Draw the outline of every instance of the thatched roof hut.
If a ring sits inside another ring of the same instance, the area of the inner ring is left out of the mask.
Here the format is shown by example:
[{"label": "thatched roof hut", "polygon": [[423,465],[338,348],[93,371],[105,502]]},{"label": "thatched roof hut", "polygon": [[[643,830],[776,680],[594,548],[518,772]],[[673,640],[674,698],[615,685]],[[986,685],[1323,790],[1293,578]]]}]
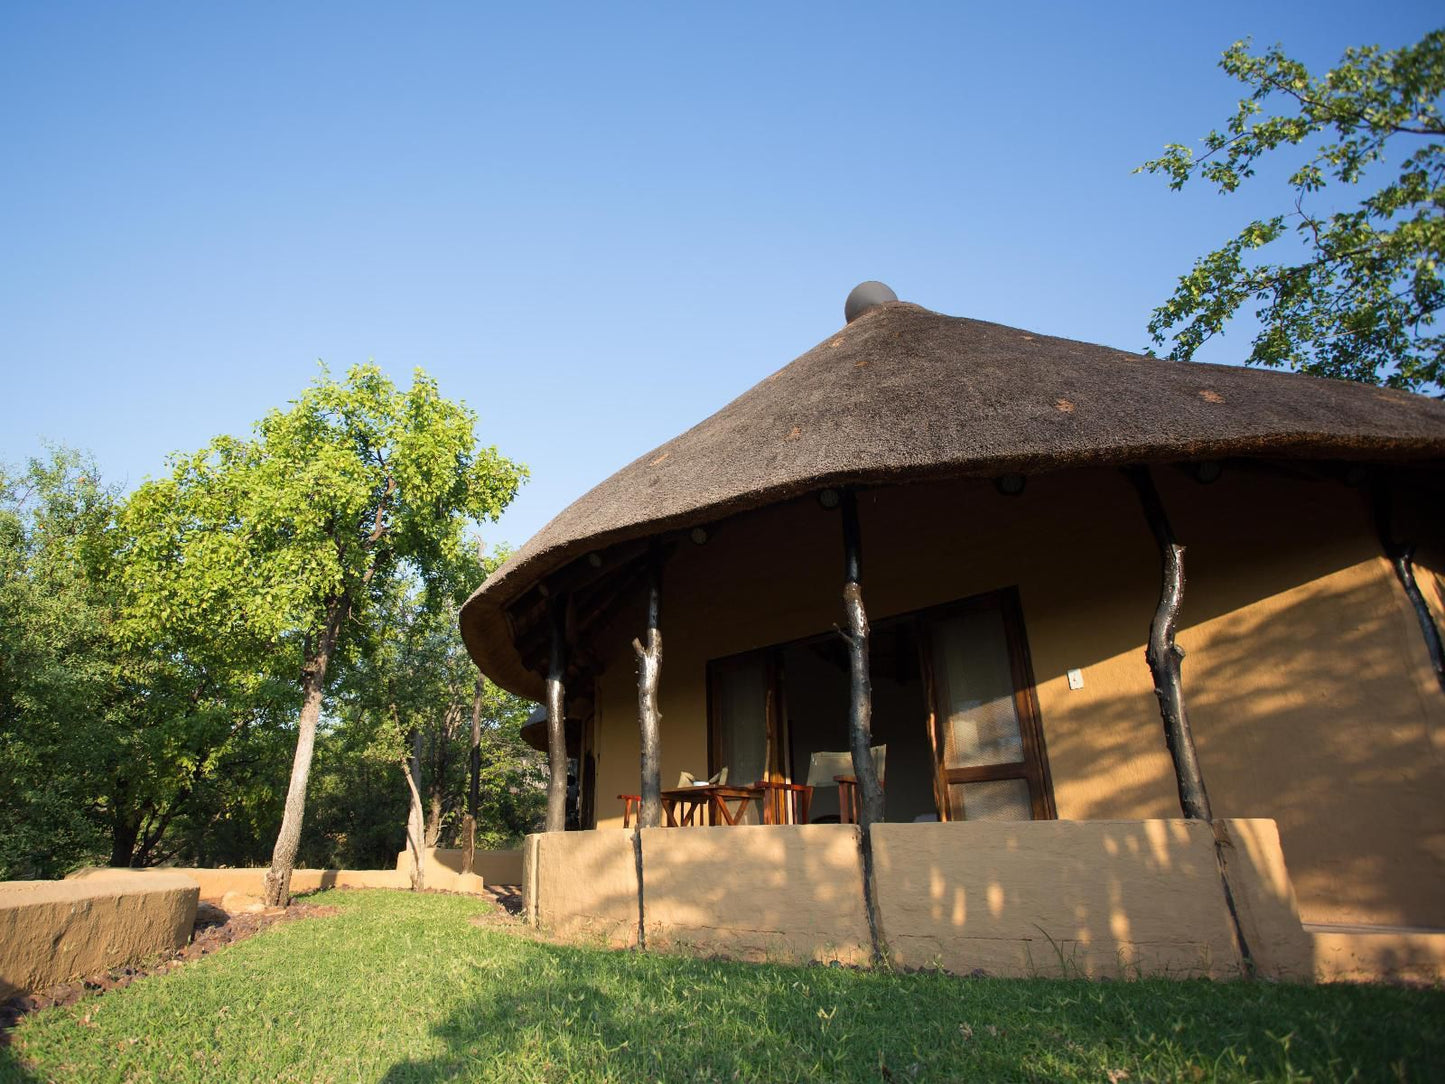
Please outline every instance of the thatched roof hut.
[{"label": "thatched roof hut", "polygon": [[[1375,930],[1347,951],[1405,961],[1401,974],[1445,975],[1445,931],[1402,950],[1396,927],[1445,928],[1445,818],[1437,740],[1445,720],[1445,403],[1396,391],[1286,373],[1168,361],[924,310],[868,283],[850,298],[847,326],[694,427],[628,465],[561,512],[476,591],[461,612],[462,633],[479,667],[507,689],[549,702],[528,731],[551,755],[548,831],[529,840],[529,912],[551,922],[620,921],[643,944],[649,922],[733,944],[783,930],[795,945],[868,944],[872,957],[1028,974],[1036,937],[1080,948],[1086,974],[1141,960],[1144,972],[1219,951],[1264,975],[1310,973],[1310,924]],[[634,814],[645,830],[699,818],[758,831],[567,836],[563,828],[628,827]],[[1213,899],[1221,926],[1213,943],[1184,903]],[[861,886],[859,921],[838,922],[838,901]]]},{"label": "thatched roof hut", "polygon": [[903,301],[873,308],[706,419],[626,466],[568,506],[479,587],[462,610],[462,633],[477,664],[499,684],[524,696],[542,697],[542,653],[525,659],[517,644],[536,620],[538,585],[590,553],[668,532],[685,530],[827,486],[895,484],[947,478],[1050,471],[1070,467],[1252,456],[1360,461],[1445,460],[1445,403],[1393,390],[1275,371],[1175,362],[972,319],[946,316]]}]

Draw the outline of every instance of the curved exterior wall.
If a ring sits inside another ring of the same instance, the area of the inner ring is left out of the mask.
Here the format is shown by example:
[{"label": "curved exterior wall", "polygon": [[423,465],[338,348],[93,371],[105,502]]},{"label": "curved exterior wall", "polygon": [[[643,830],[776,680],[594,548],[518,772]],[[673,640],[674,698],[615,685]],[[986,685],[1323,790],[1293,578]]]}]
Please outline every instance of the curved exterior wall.
[{"label": "curved exterior wall", "polygon": [[[1186,554],[1188,582],[1180,634],[1188,708],[1216,817],[1274,817],[1305,922],[1445,927],[1445,808],[1437,801],[1444,781],[1445,699],[1431,672],[1416,620],[1380,549],[1362,492],[1263,466],[1227,469],[1222,480],[1205,487],[1164,466],[1153,472]],[[1079,470],[1033,476],[1021,498],[1003,498],[986,482],[923,484],[860,492],[865,599],[873,621],[1013,585],[1019,591],[1059,818],[1083,820],[1177,818],[1179,806],[1143,648],[1160,586],[1158,553],[1131,486],[1114,470]],[[842,617],[840,519],[809,496],[716,524],[706,546],[680,543],[667,568],[663,584],[662,777],[667,787],[682,769],[699,773],[707,764],[707,660],[826,632]],[[638,791],[635,666],[629,641],[643,627],[640,604],[597,635],[593,646],[606,665],[595,690],[596,815],[599,827],[621,826],[622,807],[614,795]],[[1422,549],[1421,587],[1440,612],[1440,562]],[[1440,523],[1405,503],[1400,511],[1423,539],[1445,537]],[[1081,668],[1085,687],[1070,691],[1065,673]]]}]

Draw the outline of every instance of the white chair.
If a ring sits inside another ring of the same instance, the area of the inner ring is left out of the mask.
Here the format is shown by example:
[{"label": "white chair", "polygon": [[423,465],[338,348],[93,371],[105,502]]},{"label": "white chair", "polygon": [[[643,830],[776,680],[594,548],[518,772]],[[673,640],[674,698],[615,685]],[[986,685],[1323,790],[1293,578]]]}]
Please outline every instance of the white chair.
[{"label": "white chair", "polygon": [[[807,784],[812,789],[834,787],[839,789],[839,817],[842,823],[857,823],[857,788],[851,752],[838,752],[816,752],[811,755]],[[886,744],[872,747],[870,752],[881,789],[885,785]]]}]

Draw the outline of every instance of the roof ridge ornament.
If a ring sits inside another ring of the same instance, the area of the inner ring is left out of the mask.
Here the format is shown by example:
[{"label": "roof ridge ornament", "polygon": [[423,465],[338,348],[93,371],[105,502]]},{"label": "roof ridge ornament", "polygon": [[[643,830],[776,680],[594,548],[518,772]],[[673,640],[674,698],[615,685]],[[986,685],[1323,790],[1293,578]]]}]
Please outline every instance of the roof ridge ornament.
[{"label": "roof ridge ornament", "polygon": [[879,281],[871,280],[859,284],[850,292],[845,302],[845,318],[847,323],[851,323],[868,312],[886,303],[899,300],[896,294],[889,286]]}]

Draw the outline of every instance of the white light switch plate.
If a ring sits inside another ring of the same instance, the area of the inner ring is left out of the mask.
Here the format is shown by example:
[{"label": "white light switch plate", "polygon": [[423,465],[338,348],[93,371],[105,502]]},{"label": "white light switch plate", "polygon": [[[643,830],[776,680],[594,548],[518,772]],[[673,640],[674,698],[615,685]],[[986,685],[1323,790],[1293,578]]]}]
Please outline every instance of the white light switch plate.
[{"label": "white light switch plate", "polygon": [[1082,689],[1084,685],[1084,679],[1081,669],[1076,668],[1067,670],[1067,675],[1068,687],[1072,690]]}]

